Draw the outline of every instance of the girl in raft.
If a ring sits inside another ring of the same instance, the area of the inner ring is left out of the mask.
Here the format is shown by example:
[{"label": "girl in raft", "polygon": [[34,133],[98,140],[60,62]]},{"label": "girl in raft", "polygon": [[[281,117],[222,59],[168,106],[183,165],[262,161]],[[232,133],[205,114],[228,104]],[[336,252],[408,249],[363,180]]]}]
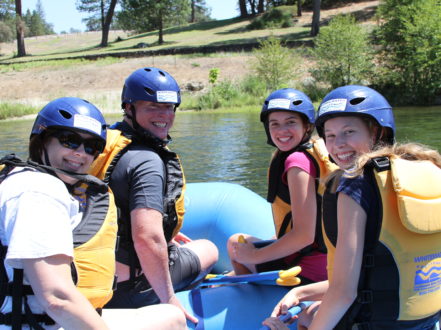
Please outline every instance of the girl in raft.
[{"label": "girl in raft", "polygon": [[[319,193],[319,178],[326,175],[335,167],[329,160],[323,141],[319,139],[311,138],[315,114],[314,107],[308,96],[300,91],[289,88],[274,91],[268,96],[263,105],[260,117],[266,131],[268,144],[277,147],[272,158],[269,171],[267,200],[272,204],[273,216],[276,232],[276,239],[268,242],[241,232],[230,237],[227,244],[228,251],[235,275],[291,268],[295,265],[300,265],[302,269],[300,280],[304,284],[326,280],[326,256],[324,244],[321,235],[320,214],[321,197]],[[240,235],[246,239],[244,243],[238,243]]]},{"label": "girl in raft", "polygon": [[441,177],[441,157],[438,152],[416,144],[393,145],[395,126],[391,107],[381,94],[367,87],[359,86],[345,86],[336,89],[328,94],[320,105],[316,122],[317,132],[324,138],[331,157],[345,172],[339,171],[331,175],[323,201],[323,217],[325,241],[327,241],[329,281],[309,285],[292,289],[276,306],[271,317],[263,322],[272,329],[287,329],[276,317],[301,301],[319,300],[299,316],[299,328],[321,329],[433,329],[438,319],[441,306],[441,217],[440,213]]},{"label": "girl in raft", "polygon": [[92,104],[79,98],[65,97],[49,102],[39,113],[33,126],[29,146],[30,161],[21,161],[13,155],[3,158],[1,162],[5,166],[0,173],[0,229],[1,251],[0,275],[1,293],[0,324],[2,329],[155,329],[186,329],[184,314],[176,307],[166,304],[136,309],[114,310],[101,310],[106,302],[111,298],[115,271],[115,248],[117,228],[116,211],[112,196],[106,185],[99,180],[86,174],[93,161],[104,148],[106,141],[106,124],[100,111]]}]

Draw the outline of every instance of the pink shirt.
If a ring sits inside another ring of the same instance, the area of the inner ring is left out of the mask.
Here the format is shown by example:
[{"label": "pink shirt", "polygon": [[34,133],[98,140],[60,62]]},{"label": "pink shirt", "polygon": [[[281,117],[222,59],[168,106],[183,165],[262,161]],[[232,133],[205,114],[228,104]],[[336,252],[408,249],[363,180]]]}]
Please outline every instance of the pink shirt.
[{"label": "pink shirt", "polygon": [[285,161],[285,168],[282,179],[284,183],[288,183],[287,182],[286,178],[288,170],[294,167],[297,167],[301,169],[315,178],[317,177],[317,172],[313,162],[304,152],[302,152],[297,151],[289,155]]},{"label": "pink shirt", "polygon": [[[322,281],[327,279],[327,272],[326,268],[327,262],[327,258],[326,254],[318,252],[314,252],[309,255],[304,257],[300,260],[299,264],[302,268],[301,275],[315,282]],[[314,162],[307,156],[305,152],[297,151],[288,156],[285,162],[285,167],[282,179],[284,183],[287,183],[287,173],[292,167],[297,167],[309,174],[316,179],[317,175],[317,171],[315,167]]]}]

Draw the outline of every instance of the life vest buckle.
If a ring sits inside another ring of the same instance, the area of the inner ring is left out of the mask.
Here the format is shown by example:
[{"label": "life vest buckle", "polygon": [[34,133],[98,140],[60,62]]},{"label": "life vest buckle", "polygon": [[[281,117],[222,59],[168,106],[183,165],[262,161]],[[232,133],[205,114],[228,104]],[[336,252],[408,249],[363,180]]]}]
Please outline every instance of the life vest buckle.
[{"label": "life vest buckle", "polygon": [[369,304],[373,303],[373,294],[372,290],[362,290],[358,292],[357,301],[358,303],[363,304]]},{"label": "life vest buckle", "polygon": [[372,159],[372,162],[377,172],[380,172],[391,169],[390,168],[390,162],[389,157],[385,156],[381,157],[377,157]]}]

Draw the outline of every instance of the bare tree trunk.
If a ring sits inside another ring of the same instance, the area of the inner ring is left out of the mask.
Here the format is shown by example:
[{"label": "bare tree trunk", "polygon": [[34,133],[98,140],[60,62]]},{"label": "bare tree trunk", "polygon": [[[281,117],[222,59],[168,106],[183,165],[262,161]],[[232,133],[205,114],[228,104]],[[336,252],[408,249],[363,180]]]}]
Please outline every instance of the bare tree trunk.
[{"label": "bare tree trunk", "polygon": [[163,34],[163,23],[162,10],[159,17],[159,30],[158,32],[159,36],[158,40],[158,44],[161,45],[164,43]]},{"label": "bare tree trunk", "polygon": [[249,17],[248,16],[248,14],[246,6],[246,0],[239,0],[240,17],[243,18]]},{"label": "bare tree trunk", "polygon": [[195,0],[191,0],[191,17],[190,22],[193,23],[195,22]]},{"label": "bare tree trunk", "polygon": [[297,0],[297,16],[300,17],[302,16],[302,0]]},{"label": "bare tree trunk", "polygon": [[[108,11],[105,17],[105,19],[102,26],[102,37],[100,45],[100,47],[106,47],[108,44],[108,37],[110,29],[110,27],[113,17],[115,8],[118,0],[111,0]],[[104,14],[103,12],[103,16],[104,18]]]},{"label": "bare tree trunk", "polygon": [[248,0],[248,2],[250,5],[251,11],[251,15],[254,16],[256,15],[255,0]]},{"label": "bare tree trunk", "polygon": [[320,13],[320,8],[321,0],[313,0],[313,15],[312,20],[310,36],[315,36],[319,33]]},{"label": "bare tree trunk", "polygon": [[17,48],[17,57],[21,57],[26,56],[25,46],[24,39],[24,22],[22,16],[22,7],[21,0],[15,0],[16,22],[16,26]]},{"label": "bare tree trunk", "polygon": [[257,11],[260,15],[260,13],[264,13],[264,0],[259,0],[257,8]]}]

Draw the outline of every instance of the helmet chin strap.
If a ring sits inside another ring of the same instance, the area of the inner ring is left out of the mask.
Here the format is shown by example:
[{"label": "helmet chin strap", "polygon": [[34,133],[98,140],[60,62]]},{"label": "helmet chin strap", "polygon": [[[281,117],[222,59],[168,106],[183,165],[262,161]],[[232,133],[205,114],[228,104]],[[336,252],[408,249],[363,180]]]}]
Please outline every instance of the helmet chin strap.
[{"label": "helmet chin strap", "polygon": [[44,147],[43,146],[43,151],[44,161],[45,165],[51,166],[51,161],[50,163],[49,157],[47,151],[48,150]]},{"label": "helmet chin strap", "polygon": [[52,175],[56,177],[62,181],[65,185],[67,189],[71,195],[74,191],[74,188],[78,182],[74,184],[70,184],[61,179],[57,174],[55,170],[52,169],[50,169],[53,168],[49,159],[48,153],[46,148],[44,147],[43,146],[44,165],[51,167],[51,168],[47,168],[46,169],[47,173]]}]

